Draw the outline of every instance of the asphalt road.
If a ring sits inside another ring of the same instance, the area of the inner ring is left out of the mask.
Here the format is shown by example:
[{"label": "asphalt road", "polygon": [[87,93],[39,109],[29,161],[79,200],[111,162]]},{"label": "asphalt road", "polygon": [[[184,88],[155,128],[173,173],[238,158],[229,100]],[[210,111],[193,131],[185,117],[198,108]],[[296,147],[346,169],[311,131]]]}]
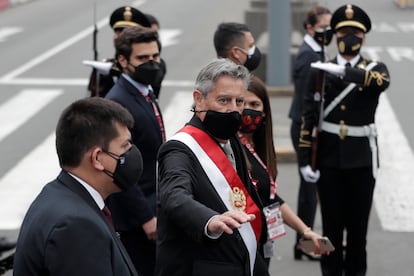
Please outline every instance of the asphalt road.
[{"label": "asphalt road", "polygon": [[[98,37],[99,57],[104,58],[113,56],[112,36],[107,17],[111,11],[122,5],[131,3],[146,12],[154,14],[160,20],[164,47],[162,54],[167,63],[168,69],[160,100],[166,122],[167,132],[172,133],[190,117],[191,93],[194,80],[201,67],[215,57],[212,40],[214,31],[218,23],[226,21],[244,22],[244,13],[249,7],[249,1],[231,0],[118,1],[102,0],[98,1],[84,0],[59,1],[49,0],[34,0],[0,13],[0,102],[0,236],[5,235],[12,239],[17,238],[18,228],[30,201],[45,183],[56,175],[58,171],[53,143],[53,131],[60,113],[71,101],[87,96],[86,85],[90,70],[81,64],[82,59],[93,59],[92,42],[92,28],[95,20],[99,29]],[[391,0],[354,1],[368,11],[374,23],[374,29],[367,37],[364,53],[387,63],[391,74],[391,86],[387,93],[389,103],[396,119],[383,126],[385,133],[392,128],[392,135],[387,137],[386,153],[391,154],[401,148],[403,143],[393,140],[395,136],[402,137],[407,146],[400,155],[385,158],[385,173],[386,184],[380,183],[370,223],[368,239],[368,275],[412,275],[414,270],[411,251],[414,247],[413,221],[406,217],[413,210],[414,192],[406,185],[414,178],[406,173],[412,169],[411,157],[414,138],[414,129],[412,125],[413,80],[411,70],[414,59],[414,27],[413,10],[397,8]],[[276,254],[271,263],[272,275],[320,275],[318,264],[306,261],[298,262],[293,261],[294,233],[288,228],[288,234],[276,242]],[[278,180],[281,195],[295,210],[298,181],[295,163],[286,163],[279,166],[280,176]],[[288,126],[287,112],[290,101],[289,97],[271,99],[275,122],[275,129],[281,130],[276,138],[286,138]],[[333,10],[344,2],[332,0],[324,3]],[[399,191],[396,195],[383,188],[384,186]],[[319,217],[315,229],[320,231]]]}]

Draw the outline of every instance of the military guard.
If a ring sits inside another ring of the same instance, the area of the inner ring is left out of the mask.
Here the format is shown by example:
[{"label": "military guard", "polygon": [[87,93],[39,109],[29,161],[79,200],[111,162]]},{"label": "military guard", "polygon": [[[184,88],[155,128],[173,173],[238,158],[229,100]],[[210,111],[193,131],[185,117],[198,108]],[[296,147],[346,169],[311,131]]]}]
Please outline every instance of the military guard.
[{"label": "military guard", "polygon": [[[93,70],[90,76],[88,87],[91,96],[97,96],[104,97],[112,87],[119,77],[122,71],[117,62],[115,57],[106,59],[101,62],[96,62],[84,61],[85,65],[93,66]],[[145,14],[130,6],[125,6],[115,9],[110,17],[109,24],[114,32],[114,42],[124,28],[134,26],[151,27],[151,23],[147,18]],[[99,82],[98,88],[95,83]]]},{"label": "military guard", "polygon": [[[371,27],[371,22],[367,13],[358,6],[347,4],[337,9],[333,14],[331,21],[331,28],[335,33],[338,53],[335,58],[326,63],[319,62],[310,64],[312,68],[304,101],[304,107],[299,145],[301,168],[315,174],[319,171],[320,175],[317,185],[320,200],[324,235],[329,237],[336,249],[329,256],[322,256],[321,265],[323,275],[365,275],[367,267],[366,239],[369,215],[372,203],[378,161],[375,116],[380,94],[388,88],[390,79],[386,65],[381,62],[369,60],[361,56],[360,50]],[[311,168],[313,137],[318,137],[316,157],[317,169]],[[324,82],[321,91],[315,92],[317,77],[320,69],[324,72]]]}]

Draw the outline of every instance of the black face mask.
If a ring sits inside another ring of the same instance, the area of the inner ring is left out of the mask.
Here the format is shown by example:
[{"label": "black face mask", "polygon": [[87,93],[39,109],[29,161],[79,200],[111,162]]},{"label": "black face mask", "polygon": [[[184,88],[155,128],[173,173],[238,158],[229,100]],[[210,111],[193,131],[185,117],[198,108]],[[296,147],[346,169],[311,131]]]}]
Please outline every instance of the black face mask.
[{"label": "black face mask", "polygon": [[159,64],[160,69],[157,74],[153,81],[153,82],[149,83],[154,87],[156,87],[161,86],[161,82],[162,82],[165,76],[166,72],[166,65],[164,61],[162,59],[161,62]]},{"label": "black face mask", "polygon": [[242,115],[242,124],[240,128],[240,131],[244,133],[251,133],[255,131],[260,128],[263,124],[264,114],[263,112],[250,109],[244,109]]},{"label": "black face mask", "polygon": [[113,178],[113,182],[122,190],[126,190],[133,186],[137,184],[143,170],[143,162],[141,154],[138,148],[133,144],[128,151],[123,154],[119,156],[113,153],[107,151],[103,151],[118,162],[114,172],[112,173],[105,169],[104,172],[108,175]]},{"label": "black face mask", "polygon": [[226,140],[232,137],[236,134],[239,129],[242,122],[240,113],[236,111],[230,112],[226,112],[224,113],[211,110],[207,110],[206,115],[204,119],[203,124],[207,131],[213,136],[220,139]]},{"label": "black face mask", "polygon": [[254,46],[254,52],[252,53],[247,53],[247,59],[244,65],[250,72],[256,69],[260,63],[261,59],[261,53],[258,47]]},{"label": "black face mask", "polygon": [[332,39],[333,35],[333,31],[330,29],[324,29],[326,30],[318,31],[315,30],[315,33],[313,37],[315,41],[317,41],[318,44],[322,46],[325,45],[325,46],[329,45]]},{"label": "black face mask", "polygon": [[160,65],[159,63],[152,60],[151,60],[136,67],[134,67],[135,71],[132,73],[131,78],[136,81],[142,84],[147,85],[154,83],[154,82],[159,76],[160,73],[161,75],[160,69]]},{"label": "black face mask", "polygon": [[360,51],[362,44],[362,38],[360,38],[353,34],[347,34],[346,36],[339,38],[337,38],[337,44],[338,50],[341,55],[354,56],[358,55]]}]

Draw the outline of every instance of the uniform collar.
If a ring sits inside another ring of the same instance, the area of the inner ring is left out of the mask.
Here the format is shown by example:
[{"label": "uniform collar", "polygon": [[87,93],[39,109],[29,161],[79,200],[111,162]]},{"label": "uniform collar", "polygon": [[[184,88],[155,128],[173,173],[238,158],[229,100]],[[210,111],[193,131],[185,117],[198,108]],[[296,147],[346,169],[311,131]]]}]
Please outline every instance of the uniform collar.
[{"label": "uniform collar", "polygon": [[337,58],[337,64],[340,65],[344,65],[349,62],[351,65],[351,67],[355,67],[355,66],[358,62],[360,58],[360,55],[359,54],[350,60],[349,61],[345,59],[340,55],[338,53]]}]

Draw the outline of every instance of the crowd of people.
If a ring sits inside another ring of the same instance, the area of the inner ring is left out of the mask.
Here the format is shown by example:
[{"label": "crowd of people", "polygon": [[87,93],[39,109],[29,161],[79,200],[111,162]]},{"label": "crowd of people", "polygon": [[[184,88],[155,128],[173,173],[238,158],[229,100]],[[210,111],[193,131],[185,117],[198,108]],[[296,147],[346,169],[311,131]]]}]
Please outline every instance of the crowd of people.
[{"label": "crowd of people", "polygon": [[[371,61],[361,56],[360,50],[371,27],[370,17],[358,6],[347,4],[332,12],[325,7],[317,6],[310,8],[304,23],[305,36],[296,58],[293,72],[295,91],[289,116],[292,120],[291,137],[297,154],[300,182],[297,215],[279,193],[277,159],[274,142],[271,102],[265,83],[253,73],[261,61],[261,53],[248,26],[242,23],[226,22],[218,24],[213,39],[217,57],[202,68],[196,78],[193,93],[192,118],[167,141],[158,99],[166,72],[166,63],[161,57],[162,47],[158,32],[160,25],[155,17],[128,6],[118,8],[111,14],[109,23],[114,32],[115,57],[94,63],[88,87],[91,96],[72,103],[62,112],[56,127],[56,148],[61,171],[57,178],[46,185],[27,211],[18,237],[13,267],[14,275],[214,275],[270,275],[269,266],[276,240],[285,234],[285,224],[297,232],[294,248],[294,260],[304,257],[321,262],[321,272],[323,276],[365,275],[367,270],[366,257],[366,236],[378,161],[374,116],[379,96],[390,84],[389,74],[385,63]],[[318,201],[321,208],[323,230],[321,234],[312,231]],[[325,50],[335,34],[338,52],[335,57],[329,59]],[[336,249],[323,249],[321,242],[326,236]],[[310,240],[314,248],[309,251],[302,246],[302,240]]]}]

